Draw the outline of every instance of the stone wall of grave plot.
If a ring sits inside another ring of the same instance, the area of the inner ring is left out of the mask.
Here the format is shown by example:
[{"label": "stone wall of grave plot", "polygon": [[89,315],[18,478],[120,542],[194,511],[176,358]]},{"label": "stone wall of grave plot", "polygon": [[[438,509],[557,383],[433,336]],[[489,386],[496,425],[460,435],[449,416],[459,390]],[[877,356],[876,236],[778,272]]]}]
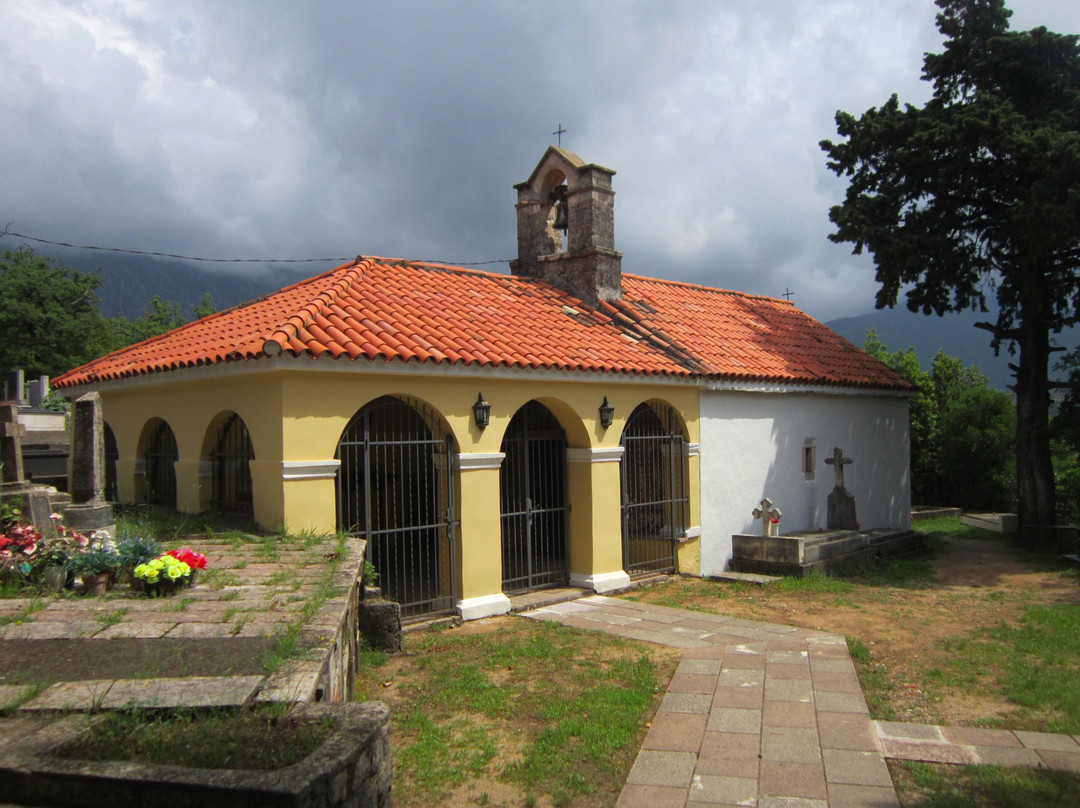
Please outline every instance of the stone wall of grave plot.
[{"label": "stone wall of grave plot", "polygon": [[[781,533],[822,530],[827,526],[827,499],[835,483],[834,469],[824,462],[837,446],[854,462],[844,467],[845,486],[855,497],[858,520],[863,528],[908,528],[910,524],[910,490],[908,401],[906,397],[850,391],[814,392],[750,392],[718,389],[701,394],[700,454],[702,518],[701,561],[703,575],[722,573],[731,557],[731,535],[761,533],[761,524],[751,513],[764,496],[782,510]],[[808,447],[813,460],[810,471],[803,469]]]},{"label": "stone wall of grave plot", "polygon": [[366,544],[364,540],[353,537],[346,542],[345,554],[330,586],[339,594],[324,601],[318,610],[303,626],[298,639],[305,650],[299,656],[287,660],[268,677],[256,699],[261,703],[284,702],[337,702],[350,700],[353,696],[360,635],[361,576]]},{"label": "stone wall of grave plot", "polygon": [[298,721],[332,722],[333,732],[313,753],[294,765],[272,770],[186,768],[145,763],[75,760],[52,755],[53,750],[74,738],[85,726],[86,716],[75,715],[64,718],[26,737],[16,749],[0,754],[0,794],[15,804],[77,808],[118,805],[168,805],[177,808],[254,808],[268,806],[295,808],[388,808],[392,803],[392,754],[389,741],[389,709],[380,702],[297,706],[292,714]]}]

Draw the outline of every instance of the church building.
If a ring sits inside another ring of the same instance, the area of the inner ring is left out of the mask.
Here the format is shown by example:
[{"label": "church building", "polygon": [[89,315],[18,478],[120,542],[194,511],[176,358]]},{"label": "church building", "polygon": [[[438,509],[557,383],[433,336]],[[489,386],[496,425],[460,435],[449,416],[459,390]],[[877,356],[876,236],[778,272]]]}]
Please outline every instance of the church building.
[{"label": "church building", "polygon": [[834,473],[825,462],[838,447],[848,456],[847,481],[864,527],[907,528],[910,516],[908,405],[912,390],[897,374],[784,300],[623,273],[615,245],[613,172],[552,146],[517,192],[518,254],[510,275],[371,255],[86,364],[54,380],[54,387],[71,398],[95,391],[102,397],[110,491],[120,503],[146,503],[194,514],[210,511],[244,512],[265,529],[344,531],[365,537],[385,594],[399,602],[407,619],[455,612],[468,619],[508,612],[510,595],[564,584],[610,593],[655,572],[713,575],[727,568],[734,533],[761,532],[752,510],[766,496],[783,510],[782,532],[823,529]]}]

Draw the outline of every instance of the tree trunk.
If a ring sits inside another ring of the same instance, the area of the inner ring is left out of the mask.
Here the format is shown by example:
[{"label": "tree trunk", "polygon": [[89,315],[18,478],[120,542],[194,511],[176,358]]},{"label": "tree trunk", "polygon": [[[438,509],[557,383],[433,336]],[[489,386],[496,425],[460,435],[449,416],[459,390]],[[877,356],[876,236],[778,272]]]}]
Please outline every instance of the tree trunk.
[{"label": "tree trunk", "polygon": [[1021,527],[1028,542],[1046,544],[1054,541],[1054,531],[1027,527],[1055,525],[1055,487],[1049,439],[1049,327],[1040,316],[1027,316],[1020,323],[1019,345],[1020,351],[1016,388],[1017,404],[1016,463],[1018,491],[1018,514]]}]

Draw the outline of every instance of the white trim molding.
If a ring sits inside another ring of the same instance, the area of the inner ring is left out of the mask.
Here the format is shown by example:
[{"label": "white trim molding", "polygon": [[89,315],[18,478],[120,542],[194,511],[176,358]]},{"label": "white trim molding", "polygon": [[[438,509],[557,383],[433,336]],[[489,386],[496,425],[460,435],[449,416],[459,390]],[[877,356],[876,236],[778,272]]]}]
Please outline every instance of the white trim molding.
[{"label": "white trim molding", "polygon": [[282,480],[334,479],[340,466],[340,459],[327,460],[282,461]]},{"label": "white trim molding", "polygon": [[198,477],[201,478],[213,477],[213,462],[208,460],[200,461],[199,460]]},{"label": "white trim molding", "polygon": [[631,583],[630,577],[623,569],[615,572],[595,574],[579,574],[571,573],[569,582],[571,586],[588,589],[600,594],[629,587]]},{"label": "white trim molding", "polygon": [[473,620],[506,614],[511,611],[511,600],[504,594],[499,594],[469,598],[459,601],[456,608],[458,613],[463,620]]},{"label": "white trim molding", "polygon": [[587,448],[567,448],[567,461],[571,463],[594,463],[617,462],[621,461],[625,450],[623,446],[591,449]]},{"label": "white trim molding", "polygon": [[505,453],[501,452],[489,453],[478,453],[461,453],[457,455],[459,469],[463,471],[468,470],[493,469],[499,469],[505,457]]},{"label": "white trim molding", "polygon": [[685,543],[701,537],[701,526],[694,526],[686,529],[683,535],[677,539],[678,544]]},{"label": "white trim molding", "polygon": [[693,457],[700,456],[700,443],[687,443],[687,453],[688,457]]},{"label": "white trim molding", "polygon": [[145,476],[146,472],[146,459],[136,459],[134,465],[133,474],[138,476],[140,475]]}]

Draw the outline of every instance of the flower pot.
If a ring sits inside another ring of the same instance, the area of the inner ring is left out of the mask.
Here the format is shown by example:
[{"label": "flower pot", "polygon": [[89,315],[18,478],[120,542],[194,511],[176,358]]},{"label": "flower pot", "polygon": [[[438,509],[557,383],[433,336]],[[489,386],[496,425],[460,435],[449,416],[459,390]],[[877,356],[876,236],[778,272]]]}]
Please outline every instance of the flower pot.
[{"label": "flower pot", "polygon": [[110,573],[106,572],[105,573],[87,574],[82,575],[84,594],[92,596],[103,596],[108,590],[112,577]]},{"label": "flower pot", "polygon": [[49,564],[44,567],[43,572],[43,581],[47,589],[51,591],[60,591],[66,586],[68,575],[67,571],[63,565],[55,564]]}]

